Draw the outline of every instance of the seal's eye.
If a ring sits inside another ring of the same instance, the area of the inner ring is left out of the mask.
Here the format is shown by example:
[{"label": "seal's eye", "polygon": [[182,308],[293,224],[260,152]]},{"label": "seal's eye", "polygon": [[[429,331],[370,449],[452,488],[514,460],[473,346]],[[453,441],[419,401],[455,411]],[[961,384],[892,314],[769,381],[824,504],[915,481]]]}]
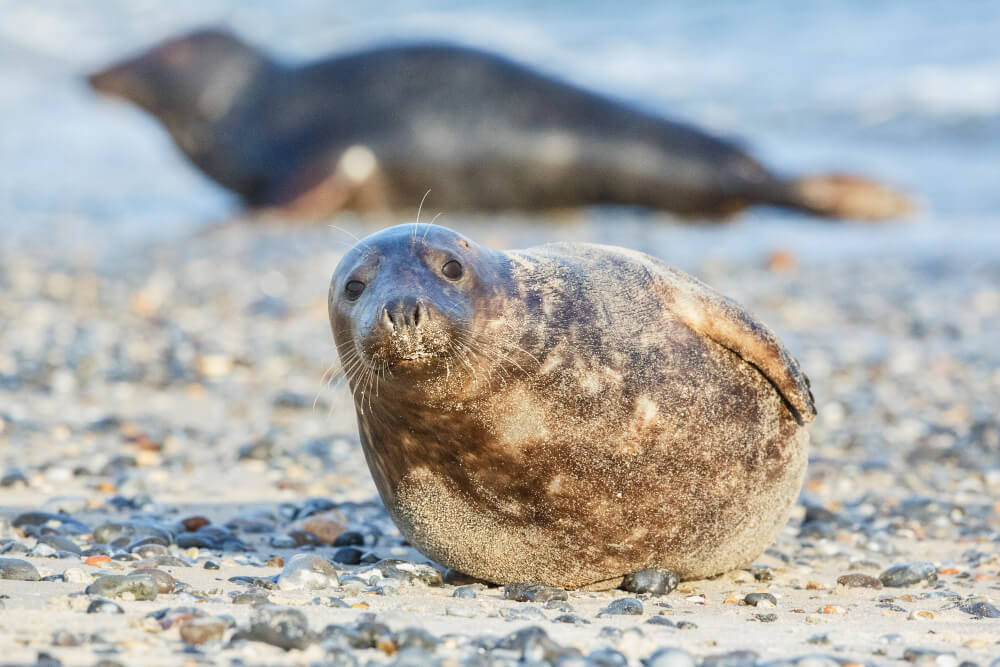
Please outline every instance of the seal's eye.
[{"label": "seal's eye", "polygon": [[443,265],[441,270],[443,275],[450,280],[457,280],[461,278],[463,274],[463,266],[456,260],[450,260]]},{"label": "seal's eye", "polygon": [[345,288],[345,292],[349,300],[356,300],[365,289],[365,285],[363,282],[356,280],[351,280],[346,283]]}]

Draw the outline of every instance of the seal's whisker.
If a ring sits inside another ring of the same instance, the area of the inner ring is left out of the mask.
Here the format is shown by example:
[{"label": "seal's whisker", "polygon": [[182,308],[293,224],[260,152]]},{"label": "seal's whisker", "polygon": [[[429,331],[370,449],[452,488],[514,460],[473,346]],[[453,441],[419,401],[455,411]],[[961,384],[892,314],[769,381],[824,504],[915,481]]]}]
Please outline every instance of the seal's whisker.
[{"label": "seal's whisker", "polygon": [[[330,224],[329,223],[328,227],[334,230],[345,234],[353,239],[355,243],[360,245],[366,249],[371,250],[370,246],[364,242],[361,238],[351,232],[336,225]],[[346,243],[346,241],[338,240],[339,242]],[[348,246],[349,248],[354,246]]]}]

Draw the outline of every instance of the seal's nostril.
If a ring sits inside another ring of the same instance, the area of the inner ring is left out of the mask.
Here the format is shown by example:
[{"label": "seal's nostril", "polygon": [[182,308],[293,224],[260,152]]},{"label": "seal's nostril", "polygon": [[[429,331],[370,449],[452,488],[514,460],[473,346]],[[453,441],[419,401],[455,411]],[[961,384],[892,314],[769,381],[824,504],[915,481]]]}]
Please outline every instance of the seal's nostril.
[{"label": "seal's nostril", "polygon": [[388,306],[383,306],[381,312],[379,319],[381,326],[390,331],[393,331],[395,329],[395,325],[390,314]]},{"label": "seal's nostril", "polygon": [[422,300],[418,300],[415,306],[413,316],[413,322],[415,327],[419,327],[426,320],[427,314],[426,307]]}]

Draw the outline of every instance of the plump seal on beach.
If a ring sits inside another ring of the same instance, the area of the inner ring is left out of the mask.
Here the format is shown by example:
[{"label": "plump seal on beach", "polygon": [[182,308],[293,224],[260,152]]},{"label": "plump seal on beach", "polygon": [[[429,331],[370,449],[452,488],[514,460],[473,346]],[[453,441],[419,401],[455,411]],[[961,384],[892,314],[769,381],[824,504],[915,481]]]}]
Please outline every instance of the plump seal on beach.
[{"label": "plump seal on beach", "polygon": [[542,74],[501,57],[469,48],[421,44],[372,49],[300,66],[286,66],[226,32],[204,30],[172,40],[90,77],[93,88],[137,104],[161,120],[182,152],[210,178],[241,196],[249,206],[317,218],[345,209],[411,209],[429,189],[434,207],[447,210],[545,209],[594,204],[636,205],[696,217],[720,218],[753,204],[771,204],[829,217],[871,219],[896,217],[909,209],[907,200],[892,190],[862,178],[837,174],[789,180],[775,174],[733,143]]},{"label": "plump seal on beach", "polygon": [[509,253],[485,248],[444,226],[400,224],[363,239],[344,256],[333,276],[328,297],[331,328],[354,398],[363,450],[383,501],[405,537],[427,556],[446,566],[491,582],[536,581],[565,588],[618,586],[626,574],[649,567],[667,568],[688,579],[712,575],[750,563],[776,538],[799,491],[806,465],[808,436],[804,427],[816,414],[807,379],[775,335],[743,309],[700,282],[643,253],[607,246],[563,242]]}]

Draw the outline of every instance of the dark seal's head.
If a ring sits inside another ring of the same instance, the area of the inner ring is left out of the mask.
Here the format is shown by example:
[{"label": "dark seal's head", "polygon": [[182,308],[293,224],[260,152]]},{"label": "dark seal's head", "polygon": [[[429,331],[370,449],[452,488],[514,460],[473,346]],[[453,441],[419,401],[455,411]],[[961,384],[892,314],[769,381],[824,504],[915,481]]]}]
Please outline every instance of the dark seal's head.
[{"label": "dark seal's head", "polygon": [[156,115],[169,126],[192,117],[218,118],[226,112],[246,86],[268,62],[265,56],[230,33],[214,29],[203,29],[162,43],[132,58],[113,65],[88,77],[89,84],[101,93],[125,99]]},{"label": "dark seal's head", "polygon": [[424,224],[406,224],[385,229],[362,240],[342,258],[332,278],[329,294],[329,314],[336,347],[360,409],[377,393],[382,399],[420,397],[421,402],[449,397],[458,401],[481,385],[473,379],[488,378],[488,366],[497,363],[497,341],[504,328],[504,307],[508,272],[506,254],[477,245],[449,228]]}]

